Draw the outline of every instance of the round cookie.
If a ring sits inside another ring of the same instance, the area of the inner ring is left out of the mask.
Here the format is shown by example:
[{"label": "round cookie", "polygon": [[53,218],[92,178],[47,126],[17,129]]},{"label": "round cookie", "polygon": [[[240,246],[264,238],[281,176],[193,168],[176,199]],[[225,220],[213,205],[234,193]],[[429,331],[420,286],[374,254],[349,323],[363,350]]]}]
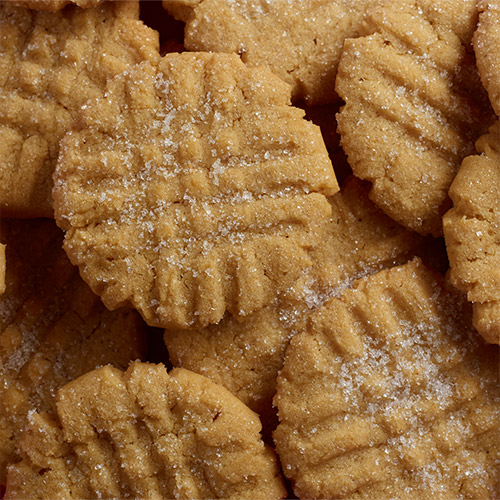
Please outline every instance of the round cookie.
[{"label": "round cookie", "polygon": [[81,8],[85,8],[94,7],[104,0],[3,0],[16,6],[26,8],[37,10],[57,11],[63,8],[69,4],[73,4]]},{"label": "round cookie", "polygon": [[29,428],[20,445],[23,461],[9,468],[5,499],[31,498],[46,499],[55,498],[168,498],[281,499],[286,495],[275,454],[263,444],[260,434],[260,422],[257,416],[227,390],[203,377],[183,369],[175,369],[168,374],[162,365],[134,363],[124,372],[108,366],[87,374],[61,388],[57,395],[57,416],[31,414]]},{"label": "round cookie", "polygon": [[256,2],[252,0],[164,0],[163,5],[174,16],[186,22],[184,45],[189,50],[234,53],[240,55],[243,61],[250,65],[266,65],[278,76],[292,86],[292,96],[295,102],[303,100],[310,104],[328,103],[336,99],[334,85],[337,68],[344,40],[358,35],[362,24],[364,11],[369,7],[377,4],[379,0],[315,0],[301,1],[275,0],[268,2]]},{"label": "round cookie", "polygon": [[496,347],[485,344],[472,328],[465,301],[444,287],[441,277],[414,260],[405,265],[386,270],[357,282],[353,288],[330,300],[314,313],[305,330],[293,338],[287,350],[275,400],[280,422],[274,436],[285,474],[292,480],[295,492],[300,498],[403,499],[453,498],[476,499],[497,498],[500,491],[498,464],[500,457],[500,400],[498,367],[499,353]]},{"label": "round cookie", "polygon": [[151,326],[195,328],[219,322],[227,310],[235,316],[245,316],[271,303],[278,292],[293,284],[302,270],[310,264],[310,252],[320,241],[322,228],[328,223],[331,209],[325,197],[339,190],[319,128],[303,119],[304,111],[289,106],[290,88],[265,68],[248,68],[233,54],[171,53],[162,58],[157,66],[147,63],[137,65],[111,81],[105,97],[86,104],[81,130],[67,135],[61,143],[61,153],[54,177],[54,203],[57,222],[66,231],[65,248],[72,262],[79,266],[83,277],[110,309],[131,303]]},{"label": "round cookie", "polygon": [[424,247],[432,247],[432,242],[402,228],[379,210],[368,200],[368,185],[351,176],[339,193],[329,199],[332,209],[332,217],[319,246],[311,255],[312,265],[291,289],[272,305],[240,321],[229,316],[224,318],[219,324],[187,332],[180,330],[165,330],[164,339],[174,366],[181,366],[206,376],[227,388],[261,416],[265,430],[274,429],[276,422],[272,399],[276,390],[276,378],[282,366],[285,348],[291,338],[301,326],[309,315],[331,296],[337,295],[355,279],[403,262],[412,257]]},{"label": "round cookie", "polygon": [[488,134],[480,138],[476,143],[477,155],[466,157],[450,189],[450,196],[454,205],[443,217],[443,225],[451,271],[450,275],[453,284],[467,294],[468,300],[473,303],[473,317],[474,325],[479,332],[488,342],[500,344],[500,195],[498,187],[500,183],[500,122],[496,122],[490,129]]},{"label": "round cookie", "polygon": [[0,2],[0,206],[3,217],[52,217],[52,176],[59,150],[59,141],[75,122],[77,110],[89,99],[101,95],[105,88],[106,81],[132,65],[141,61],[159,59],[158,34],[138,20],[139,13],[138,2],[106,2],[94,8],[82,9],[72,6],[59,12],[33,11],[11,5],[7,2]]},{"label": "round cookie", "polygon": [[0,297],[0,428],[0,487],[5,484],[6,465],[20,458],[15,454],[14,445],[27,422],[30,412],[52,409],[54,392],[66,383],[99,366],[110,363],[120,368],[126,368],[131,360],[143,359],[146,349],[146,327],[137,313],[131,310],[108,311],[81,279],[76,268],[72,266],[62,248],[63,234],[51,220],[2,221],[0,225],[0,238],[6,245],[6,290]]},{"label": "round cookie", "polygon": [[337,116],[342,145],[355,175],[372,183],[371,199],[392,218],[406,227],[422,234],[442,235],[441,217],[449,207],[448,189],[464,157],[472,153],[474,142],[485,130],[493,115],[470,53],[470,44],[478,15],[474,0],[403,0],[399,2],[388,1],[381,6],[371,9],[366,16],[366,36],[346,41],[339,66],[336,84],[337,91],[346,103]]}]

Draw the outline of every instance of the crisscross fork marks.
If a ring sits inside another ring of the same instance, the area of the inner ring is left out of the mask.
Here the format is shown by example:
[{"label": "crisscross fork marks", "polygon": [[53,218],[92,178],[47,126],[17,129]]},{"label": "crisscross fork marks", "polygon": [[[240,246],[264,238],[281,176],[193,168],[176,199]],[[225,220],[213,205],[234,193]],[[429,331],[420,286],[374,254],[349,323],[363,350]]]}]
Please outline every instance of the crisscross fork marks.
[{"label": "crisscross fork marks", "polygon": [[277,403],[280,421],[275,437],[279,454],[299,495],[368,498],[378,490],[384,499],[410,492],[416,496],[444,491],[462,497],[483,498],[498,489],[494,448],[500,439],[496,423],[500,414],[498,387],[498,354],[483,344],[474,332],[463,313],[463,301],[443,289],[436,277],[416,261],[362,280],[339,297],[328,302],[313,315],[307,330],[292,339],[278,383]]}]

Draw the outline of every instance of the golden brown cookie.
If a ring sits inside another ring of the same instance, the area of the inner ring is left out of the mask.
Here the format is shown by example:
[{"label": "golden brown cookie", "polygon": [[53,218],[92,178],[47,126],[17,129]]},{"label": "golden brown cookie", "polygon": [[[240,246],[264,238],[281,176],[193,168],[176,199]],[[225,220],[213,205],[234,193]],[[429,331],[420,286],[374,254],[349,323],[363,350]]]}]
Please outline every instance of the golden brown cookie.
[{"label": "golden brown cookie", "polygon": [[454,285],[467,294],[468,298],[473,304],[473,315],[474,325],[479,332],[488,342],[500,344],[500,160],[500,122],[496,122],[490,129],[488,134],[480,138],[476,144],[478,155],[470,156],[465,159],[450,189],[450,195],[454,205],[444,216],[443,224],[451,271],[451,279]]},{"label": "golden brown cookie", "polygon": [[188,332],[176,330],[165,330],[164,339],[174,366],[182,366],[207,376],[230,390],[252,409],[261,415],[265,426],[273,427],[275,413],[271,404],[276,388],[276,377],[282,366],[285,348],[289,340],[309,315],[332,295],[336,295],[355,279],[407,260],[423,245],[424,239],[396,224],[373,205],[367,198],[368,185],[352,177],[346,183],[341,192],[330,199],[333,214],[320,245],[312,255],[313,264],[292,288],[274,304],[248,317],[242,322],[227,316],[217,325]]},{"label": "golden brown cookie", "polygon": [[33,498],[42,499],[63,498],[128,498],[169,499],[173,498],[278,499],[286,495],[275,455],[264,444],[260,435],[261,424],[257,416],[224,388],[195,373],[178,368],[168,374],[162,365],[133,363],[125,373],[108,366],[85,375],[61,388],[57,395],[57,417],[46,414],[31,414],[28,431],[21,443],[22,462],[9,468],[6,499]]},{"label": "golden brown cookie", "polygon": [[336,99],[334,85],[337,68],[344,40],[358,35],[362,23],[364,11],[370,6],[378,4],[378,0],[314,0],[302,1],[276,0],[265,2],[250,0],[163,0],[164,7],[176,17],[186,22],[184,42],[187,50],[237,53],[248,65],[267,65],[274,73],[292,86],[292,96],[295,101],[304,100],[310,104],[328,103]]},{"label": "golden brown cookie", "polygon": [[81,8],[85,8],[94,7],[104,0],[3,0],[16,6],[26,8],[37,10],[57,11],[63,8],[68,4],[72,4],[76,5]]},{"label": "golden brown cookie", "polygon": [[0,2],[0,208],[3,216],[40,217],[52,217],[52,176],[59,150],[59,141],[73,124],[78,110],[89,99],[102,94],[107,80],[134,64],[146,60],[155,60],[159,57],[157,33],[143,25],[138,19],[138,2],[107,2],[94,8],[86,9],[71,7],[56,13],[36,11],[15,7],[6,2]]},{"label": "golden brown cookie", "polygon": [[477,64],[483,85],[487,90],[492,105],[497,115],[500,116],[500,3],[496,0],[478,0],[478,6],[480,13],[478,26],[473,39],[475,52],[477,60]]},{"label": "golden brown cookie", "polygon": [[474,142],[485,130],[490,121],[491,111],[478,77],[471,51],[470,43],[477,19],[475,0],[387,0],[384,5],[373,9],[367,14],[366,36],[346,41],[340,63],[336,83],[337,92],[347,102],[337,117],[342,144],[355,175],[372,183],[371,198],[380,208],[402,225],[423,234],[442,235],[441,217],[449,207],[448,190],[463,158],[473,151]]},{"label": "golden brown cookie", "polygon": [[77,377],[104,364],[110,363],[124,369],[132,359],[144,358],[146,327],[137,313],[130,310],[108,311],[79,276],[77,268],[71,265],[62,248],[63,234],[52,221],[43,220],[17,221],[0,221],[0,239],[7,243],[6,290],[0,299],[0,486],[5,484],[5,467],[18,459],[14,452],[15,441],[26,424],[30,412],[37,410],[49,410],[53,408],[53,395],[58,388]]},{"label": "golden brown cookie", "polygon": [[276,402],[281,422],[273,435],[285,473],[292,481],[295,493],[301,498],[397,499],[494,499],[500,496],[500,477],[497,470],[500,457],[500,417],[499,352],[496,346],[486,345],[471,327],[464,300],[444,288],[441,277],[414,260],[406,265],[386,270],[356,283],[353,288],[326,303],[311,316],[306,330],[293,338],[287,350],[283,369],[279,375]]},{"label": "golden brown cookie", "polygon": [[196,328],[219,322],[226,310],[236,316],[245,316],[271,303],[279,291],[291,286],[310,261],[309,251],[317,244],[332,211],[324,195],[334,194],[339,188],[318,127],[303,119],[304,111],[289,106],[289,87],[265,68],[248,68],[233,54],[175,53],[165,55],[157,66],[147,63],[137,65],[110,82],[106,97],[87,103],[81,131],[67,135],[61,143],[61,154],[55,174],[54,203],[57,222],[66,231],[65,248],[73,263],[79,266],[83,277],[111,310],[129,303],[138,309],[149,324],[163,327]]}]

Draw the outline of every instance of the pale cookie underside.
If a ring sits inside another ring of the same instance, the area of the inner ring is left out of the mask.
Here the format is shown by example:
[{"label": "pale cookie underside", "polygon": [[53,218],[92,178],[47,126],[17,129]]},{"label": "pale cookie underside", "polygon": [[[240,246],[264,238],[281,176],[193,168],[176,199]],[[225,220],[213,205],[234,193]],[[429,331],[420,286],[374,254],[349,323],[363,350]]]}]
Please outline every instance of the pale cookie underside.
[{"label": "pale cookie underside", "polygon": [[358,35],[366,8],[376,4],[379,0],[360,0],[353,2],[342,0],[314,0],[305,2],[284,0],[274,0],[270,2],[256,2],[252,0],[204,0],[200,1],[184,0],[164,0],[163,6],[175,16],[186,21],[185,45],[188,50],[236,53],[249,65],[266,65],[278,76],[292,86],[292,96],[294,100],[304,100],[310,104],[328,103],[336,99],[334,85],[337,68],[344,40]]},{"label": "pale cookie underside", "polygon": [[23,461],[10,468],[5,499],[17,499],[35,493],[38,498],[183,498],[284,498],[285,492],[275,456],[266,448],[260,437],[260,422],[257,416],[226,390],[203,377],[183,369],[177,369],[168,374],[163,366],[133,363],[125,373],[110,367],[105,367],[83,376],[58,390],[57,417],[40,414],[31,416],[29,431],[21,442]]},{"label": "pale cookie underside", "polygon": [[40,217],[52,217],[52,175],[58,155],[59,141],[74,124],[77,110],[89,99],[101,95],[105,88],[106,81],[131,65],[146,60],[158,59],[158,34],[138,20],[138,2],[105,2],[95,8],[83,9],[71,7],[59,12],[34,11],[13,6],[6,2],[0,2],[0,206],[3,216]]},{"label": "pale cookie underside", "polygon": [[296,495],[307,498],[463,498],[474,499],[495,498],[500,491],[498,471],[500,402],[498,391],[498,351],[482,342],[463,315],[462,300],[444,290],[440,282],[416,260],[403,266],[381,272],[357,283],[353,289],[328,302],[313,315],[306,331],[295,336],[288,347],[275,401],[278,408],[280,423],[274,436],[285,473],[292,481]]},{"label": "pale cookie underside", "polygon": [[[342,144],[355,175],[372,183],[370,196],[375,203],[399,223],[422,234],[441,235],[441,217],[449,205],[447,192],[462,159],[473,151],[473,142],[483,132],[488,111],[474,65],[460,39],[468,32],[463,25],[456,33],[447,27],[448,12],[419,9],[410,2],[390,3],[384,7],[373,9],[368,15],[368,30],[375,34],[345,42],[336,83],[337,92],[347,102],[337,117]],[[475,9],[469,15],[471,23],[475,18]]]},{"label": "pale cookie underside", "polygon": [[487,341],[500,345],[500,195],[499,191],[500,181],[500,126],[498,121],[476,144],[478,155],[466,157],[450,189],[450,196],[455,206],[443,217],[443,224],[451,270],[451,277],[455,286],[467,293],[468,299],[473,303],[474,317],[474,325]]},{"label": "pale cookie underside", "polygon": [[330,198],[332,216],[319,246],[311,255],[313,266],[300,278],[299,282],[274,304],[240,321],[227,316],[217,325],[187,332],[180,330],[165,330],[164,339],[174,366],[181,366],[202,374],[225,386],[252,409],[260,414],[271,428],[275,422],[275,411],[272,407],[272,398],[276,390],[276,379],[283,362],[284,351],[289,340],[309,315],[330,297],[339,293],[355,279],[411,258],[423,244],[423,238],[402,228],[376,208],[368,199],[368,186],[352,177],[345,184],[341,192]]},{"label": "pale cookie underside", "polygon": [[291,286],[310,261],[309,252],[317,243],[332,210],[324,197],[339,190],[319,129],[303,119],[303,111],[289,106],[289,88],[265,68],[247,68],[236,56],[228,54],[167,54],[157,67],[144,63],[114,79],[105,98],[86,105],[84,130],[67,136],[62,143],[62,154],[56,170],[54,196],[57,222],[67,231],[65,247],[72,261],[80,266],[83,277],[110,308],[132,303],[153,326],[193,328],[219,322],[227,309],[232,315],[245,316],[271,303],[279,291]]},{"label": "pale cookie underside", "polygon": [[27,422],[29,412],[35,410],[48,410],[54,408],[53,395],[58,388],[77,377],[101,365],[110,363],[121,368],[127,367],[130,361],[144,357],[145,351],[145,325],[135,311],[125,310],[109,312],[81,279],[76,268],[70,263],[62,248],[63,234],[52,221],[43,220],[27,221],[12,220],[0,223],[0,238],[7,246],[6,291],[0,298],[0,377],[2,381],[0,388],[0,485],[5,485],[6,464],[17,461],[18,457],[14,451],[16,441]]},{"label": "pale cookie underside", "polygon": [[483,84],[487,90],[493,108],[498,116],[500,116],[500,4],[495,0],[479,0],[478,5],[480,12],[478,27],[473,39],[478,68]]}]

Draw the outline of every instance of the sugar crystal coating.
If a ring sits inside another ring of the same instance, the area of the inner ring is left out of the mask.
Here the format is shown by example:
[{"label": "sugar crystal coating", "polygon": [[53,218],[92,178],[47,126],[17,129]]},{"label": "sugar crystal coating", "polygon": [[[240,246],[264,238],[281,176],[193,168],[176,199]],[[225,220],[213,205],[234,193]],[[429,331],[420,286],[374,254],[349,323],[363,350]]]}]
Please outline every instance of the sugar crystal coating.
[{"label": "sugar crystal coating", "polygon": [[368,200],[368,185],[352,177],[343,186],[342,191],[329,199],[332,209],[332,217],[324,232],[320,245],[311,255],[313,265],[304,272],[295,285],[281,295],[275,303],[249,316],[242,321],[226,316],[219,324],[188,332],[180,330],[166,330],[164,337],[172,363],[200,373],[225,386],[253,410],[260,414],[267,430],[275,425],[275,411],[272,407],[272,398],[275,393],[277,375],[283,364],[284,351],[290,339],[301,327],[309,316],[329,298],[338,295],[356,279],[404,262],[415,255],[423,247],[429,245],[429,241],[401,227],[380,211]]},{"label": "sugar crystal coating", "polygon": [[500,3],[496,0],[478,0],[478,7],[480,11],[479,22],[473,40],[477,63],[482,82],[488,93],[492,105],[497,115],[500,116]]},{"label": "sugar crystal coating", "polygon": [[227,54],[167,54],[156,67],[146,62],[135,66],[112,81],[104,98],[86,104],[82,130],[67,135],[61,144],[61,154],[55,174],[54,200],[57,223],[66,231],[65,248],[85,279],[110,309],[131,303],[152,326],[193,328],[219,322],[226,310],[237,317],[247,315],[271,303],[278,292],[293,284],[303,268],[310,264],[309,252],[317,243],[332,211],[325,197],[339,190],[319,129],[303,119],[303,111],[289,106],[289,87],[265,68],[247,68],[236,56]]},{"label": "sugar crystal coating", "polygon": [[474,325],[488,342],[500,344],[500,195],[498,187],[500,183],[500,123],[497,122],[489,129],[489,133],[480,138],[475,145],[479,154],[465,158],[455,179],[450,187],[450,196],[454,205],[444,216],[443,224],[450,264],[450,273],[453,284],[466,293],[469,300],[473,303]]},{"label": "sugar crystal coating", "polygon": [[126,368],[130,361],[143,358],[146,350],[146,327],[137,313],[131,310],[108,311],[79,276],[77,268],[72,266],[62,248],[63,234],[51,220],[4,221],[0,222],[0,240],[6,243],[6,289],[0,300],[0,485],[5,485],[6,465],[20,459],[15,452],[16,442],[27,423],[30,412],[54,409],[54,393],[62,385],[99,366],[110,363],[121,368]]},{"label": "sugar crystal coating", "polygon": [[261,425],[257,416],[226,390],[201,376],[183,369],[176,369],[168,374],[162,365],[134,363],[124,372],[108,366],[91,372],[68,384],[57,392],[57,415],[31,414],[29,429],[21,444],[23,461],[10,467],[5,498],[10,500],[34,495],[37,499],[66,498],[127,498],[170,499],[174,498],[279,499],[286,494],[275,456],[264,444],[259,433]]},{"label": "sugar crystal coating", "polygon": [[[163,5],[172,14],[186,22],[185,45],[188,50],[237,53],[247,65],[266,65],[278,76],[291,85],[294,100],[304,100],[310,104],[327,103],[336,99],[334,88],[335,76],[344,40],[358,35],[362,24],[364,11],[369,7],[377,4],[380,0],[276,0],[261,2],[250,0],[164,0]],[[222,29],[225,36],[219,36]]]},{"label": "sugar crystal coating", "polygon": [[442,235],[441,217],[450,205],[447,192],[463,158],[473,152],[473,144],[490,123],[492,114],[483,88],[480,83],[470,45],[477,18],[476,0],[423,0],[413,1],[403,0],[399,2],[386,1],[382,6],[371,9],[367,15],[366,36],[346,41],[339,68],[336,84],[337,92],[347,102],[337,117],[341,141],[355,175],[372,183],[371,198],[380,208],[402,225],[423,234]]},{"label": "sugar crystal coating", "polygon": [[485,344],[472,327],[465,302],[457,294],[446,289],[440,277],[415,260],[405,265],[386,270],[356,283],[354,287],[326,303],[313,314],[305,330],[293,338],[286,352],[284,367],[279,375],[276,402],[280,422],[274,436],[285,474],[292,480],[296,495],[307,498],[409,498],[495,499],[500,494],[500,430],[498,424],[500,416],[499,353],[497,347]]},{"label": "sugar crystal coating", "polygon": [[138,2],[120,2],[105,2],[94,8],[84,9],[70,7],[58,12],[33,11],[11,5],[7,2],[0,2],[0,204],[3,216],[52,217],[52,175],[58,155],[60,138],[73,126],[77,110],[89,99],[101,94],[108,79],[120,73],[131,65],[146,60],[158,59],[158,34],[138,20],[139,11]]}]

